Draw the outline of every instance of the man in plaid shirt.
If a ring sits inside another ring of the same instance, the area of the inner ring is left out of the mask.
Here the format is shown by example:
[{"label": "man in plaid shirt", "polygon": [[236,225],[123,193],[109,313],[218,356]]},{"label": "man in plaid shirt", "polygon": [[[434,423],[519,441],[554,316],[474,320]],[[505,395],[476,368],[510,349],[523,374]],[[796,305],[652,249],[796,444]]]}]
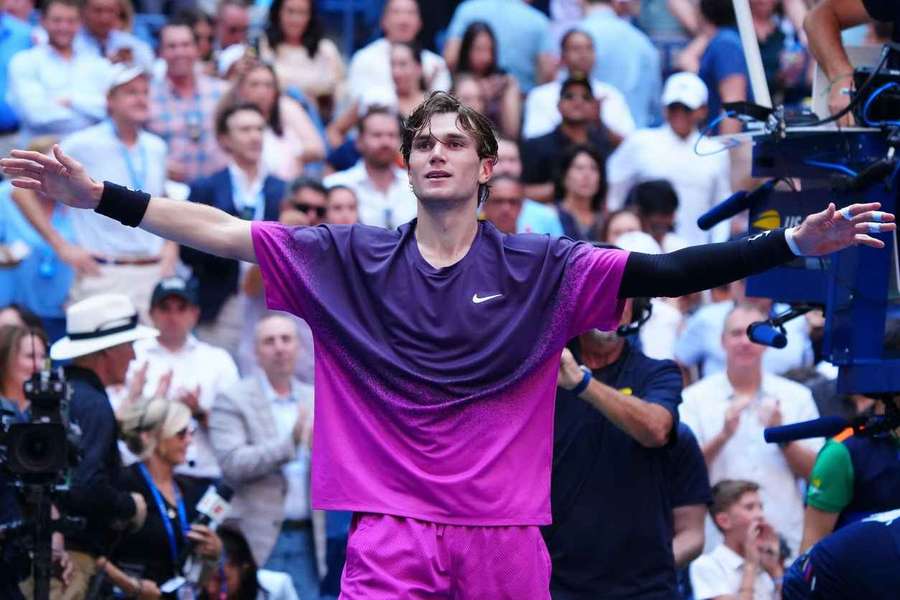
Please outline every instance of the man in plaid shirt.
[{"label": "man in plaid shirt", "polygon": [[151,89],[151,118],[147,128],[166,140],[169,148],[168,175],[170,179],[188,183],[200,177],[205,177],[225,167],[226,159],[215,138],[213,124],[216,107],[226,88],[226,83],[197,72],[194,68],[198,58],[197,44],[192,30],[187,24],[173,23],[165,26],[160,33],[160,56],[165,60],[167,67],[165,78],[154,82]]}]

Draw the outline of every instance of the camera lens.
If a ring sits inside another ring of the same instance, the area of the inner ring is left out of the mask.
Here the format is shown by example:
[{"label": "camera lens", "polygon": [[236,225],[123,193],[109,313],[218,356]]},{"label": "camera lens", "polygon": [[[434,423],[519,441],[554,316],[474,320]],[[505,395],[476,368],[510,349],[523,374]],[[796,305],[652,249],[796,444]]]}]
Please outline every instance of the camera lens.
[{"label": "camera lens", "polygon": [[25,475],[53,475],[66,466],[66,446],[65,431],[61,425],[49,423],[26,423],[14,425],[11,429],[9,439],[7,460],[9,469],[14,472]]}]

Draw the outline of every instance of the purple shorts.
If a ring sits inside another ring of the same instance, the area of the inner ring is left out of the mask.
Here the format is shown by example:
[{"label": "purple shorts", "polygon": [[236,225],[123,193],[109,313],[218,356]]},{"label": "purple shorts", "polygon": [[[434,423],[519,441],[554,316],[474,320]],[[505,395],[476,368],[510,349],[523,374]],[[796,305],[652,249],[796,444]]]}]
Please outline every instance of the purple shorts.
[{"label": "purple shorts", "polygon": [[341,585],[341,600],[410,599],[414,600],[437,599],[467,600],[482,599],[548,600],[551,562],[538,526],[470,526],[448,525],[389,515],[356,513],[351,524]]}]

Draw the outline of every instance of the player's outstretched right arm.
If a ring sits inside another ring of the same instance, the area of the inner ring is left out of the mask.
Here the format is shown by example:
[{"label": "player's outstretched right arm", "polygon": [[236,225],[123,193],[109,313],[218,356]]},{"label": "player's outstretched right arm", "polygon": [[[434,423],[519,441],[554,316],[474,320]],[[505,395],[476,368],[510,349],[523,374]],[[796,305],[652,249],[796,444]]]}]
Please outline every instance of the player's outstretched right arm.
[{"label": "player's outstretched right arm", "polygon": [[[251,262],[256,262],[251,236],[250,223],[209,206],[155,197],[150,199],[142,216],[130,211],[136,225],[163,238],[219,256]],[[54,146],[52,156],[30,151],[13,150],[10,158],[1,159],[0,166],[6,175],[11,177],[13,186],[37,191],[74,208],[95,210],[104,194],[105,184],[92,180],[81,164],[63,153],[58,146]],[[141,198],[136,198],[136,204],[141,205]]]}]

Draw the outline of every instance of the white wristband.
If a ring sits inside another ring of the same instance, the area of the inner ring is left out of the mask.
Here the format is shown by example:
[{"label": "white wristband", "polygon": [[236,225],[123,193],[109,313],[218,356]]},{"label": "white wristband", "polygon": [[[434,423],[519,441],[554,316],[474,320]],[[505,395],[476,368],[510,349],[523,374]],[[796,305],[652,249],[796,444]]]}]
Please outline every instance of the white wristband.
[{"label": "white wristband", "polygon": [[789,247],[793,254],[797,256],[804,256],[802,252],[796,242],[794,238],[796,231],[797,227],[795,227],[785,229],[785,239]]}]

